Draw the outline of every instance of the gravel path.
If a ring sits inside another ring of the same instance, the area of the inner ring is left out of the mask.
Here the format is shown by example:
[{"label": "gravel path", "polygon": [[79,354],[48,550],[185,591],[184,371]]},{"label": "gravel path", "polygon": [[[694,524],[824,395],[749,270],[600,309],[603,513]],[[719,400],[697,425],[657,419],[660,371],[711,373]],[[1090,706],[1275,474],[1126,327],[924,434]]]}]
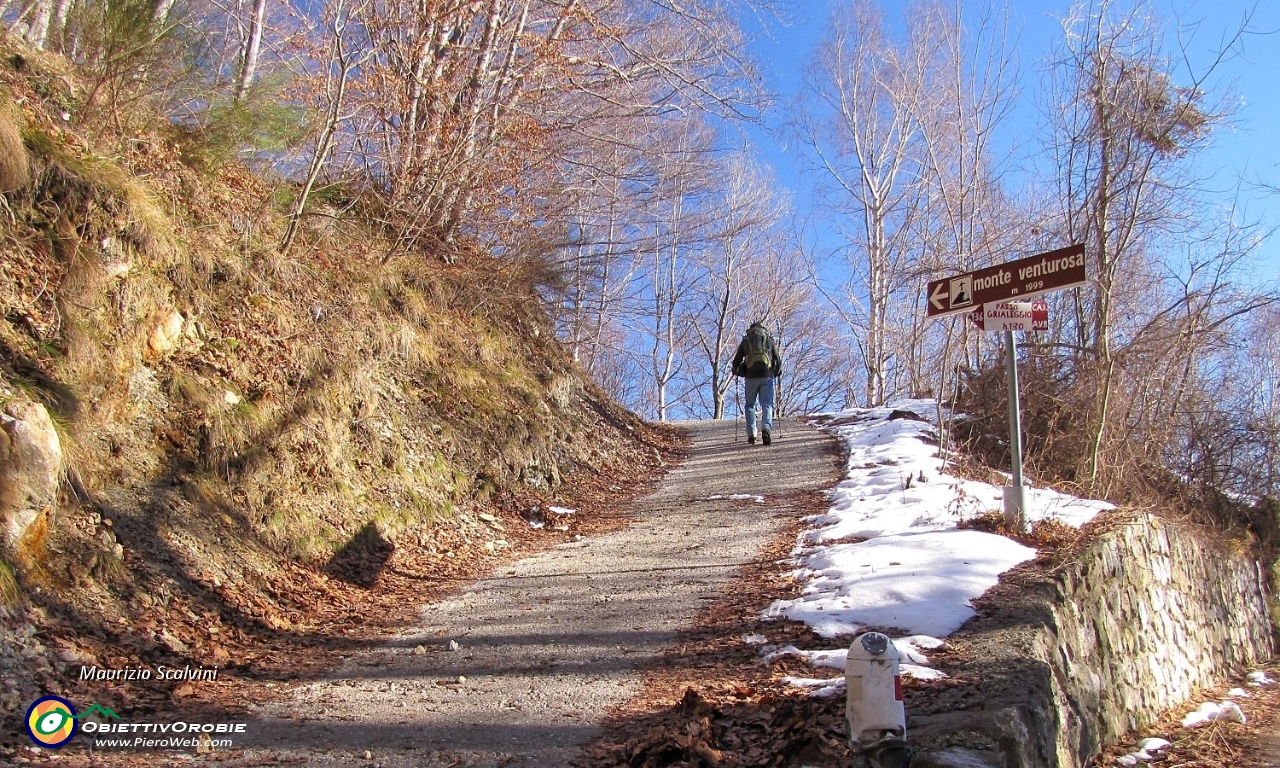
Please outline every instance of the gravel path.
[{"label": "gravel path", "polygon": [[[607,709],[638,694],[642,681],[636,667],[660,655],[708,602],[731,585],[735,565],[752,559],[789,513],[797,492],[824,487],[830,477],[829,437],[788,419],[779,423],[783,435],[769,447],[736,442],[733,421],[685,423],[694,441],[692,457],[666,477],[656,492],[638,502],[637,521],[624,530],[563,545],[496,570],[450,599],[423,606],[420,624],[382,647],[348,657],[343,666],[324,678],[296,686],[289,701],[258,709],[248,728],[248,749],[236,763],[382,766],[563,768],[598,730]],[[764,496],[764,503],[712,497],[746,493]]]}]

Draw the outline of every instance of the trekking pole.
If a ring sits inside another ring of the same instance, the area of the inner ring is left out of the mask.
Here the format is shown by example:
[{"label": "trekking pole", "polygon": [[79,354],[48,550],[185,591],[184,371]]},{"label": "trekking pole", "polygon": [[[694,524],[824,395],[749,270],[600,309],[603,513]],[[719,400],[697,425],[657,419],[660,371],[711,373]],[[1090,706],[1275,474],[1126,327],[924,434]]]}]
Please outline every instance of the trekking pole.
[{"label": "trekking pole", "polygon": [[[782,430],[780,429],[782,425],[782,366],[778,364],[778,375],[773,377],[773,439],[776,440],[782,436]],[[782,347],[782,324],[778,325],[778,347]],[[777,349],[774,349],[774,353],[777,353]]]},{"label": "trekking pole", "polygon": [[737,411],[734,418],[735,429],[734,440],[735,443],[739,442],[738,431],[738,426],[739,420],[742,416],[742,412],[741,397],[736,386],[733,387],[737,401]]},{"label": "trekking pole", "polygon": [[777,439],[781,437],[781,432],[780,427],[782,419],[781,375],[779,372],[775,382],[775,406],[774,438]]}]

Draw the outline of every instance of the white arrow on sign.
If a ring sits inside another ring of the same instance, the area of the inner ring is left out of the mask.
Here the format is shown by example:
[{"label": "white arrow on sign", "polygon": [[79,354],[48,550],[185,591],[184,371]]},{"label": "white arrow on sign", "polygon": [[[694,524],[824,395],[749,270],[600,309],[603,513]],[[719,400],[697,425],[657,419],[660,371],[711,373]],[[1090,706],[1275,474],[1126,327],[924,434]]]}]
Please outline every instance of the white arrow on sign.
[{"label": "white arrow on sign", "polygon": [[[929,300],[935,309],[940,311],[946,309],[949,305],[949,290],[943,282],[939,282],[935,287],[933,293],[929,296]],[[944,298],[948,299],[947,303],[939,301]]]}]

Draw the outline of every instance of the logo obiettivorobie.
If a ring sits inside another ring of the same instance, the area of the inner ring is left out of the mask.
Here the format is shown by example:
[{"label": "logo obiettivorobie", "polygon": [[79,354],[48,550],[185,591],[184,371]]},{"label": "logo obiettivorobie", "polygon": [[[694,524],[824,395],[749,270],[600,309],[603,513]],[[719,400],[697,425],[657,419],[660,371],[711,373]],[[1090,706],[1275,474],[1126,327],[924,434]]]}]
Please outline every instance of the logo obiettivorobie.
[{"label": "logo obiettivorobie", "polygon": [[55,696],[45,696],[34,702],[28,710],[26,720],[26,729],[29,736],[37,745],[48,748],[61,747],[69,741],[78,729],[78,720],[94,715],[119,720],[119,715],[109,708],[96,704],[91,705],[84,713],[78,714],[72,704],[65,699]]},{"label": "logo obiettivorobie", "polygon": [[57,696],[45,696],[35,701],[28,710],[25,723],[28,735],[37,745],[48,748],[61,747],[69,741],[77,730],[76,710],[69,701]]}]

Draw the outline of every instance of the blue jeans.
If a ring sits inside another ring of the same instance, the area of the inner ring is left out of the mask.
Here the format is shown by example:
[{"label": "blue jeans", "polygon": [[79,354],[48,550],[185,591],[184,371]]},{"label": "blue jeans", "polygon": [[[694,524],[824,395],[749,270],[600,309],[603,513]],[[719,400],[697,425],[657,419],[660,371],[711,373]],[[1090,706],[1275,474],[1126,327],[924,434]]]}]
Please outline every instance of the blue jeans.
[{"label": "blue jeans", "polygon": [[756,403],[758,398],[762,412],[761,425],[762,429],[772,432],[772,424],[775,399],[775,381],[772,376],[762,378],[745,378],[745,392],[746,406],[745,415],[748,435],[753,437],[756,433]]}]

